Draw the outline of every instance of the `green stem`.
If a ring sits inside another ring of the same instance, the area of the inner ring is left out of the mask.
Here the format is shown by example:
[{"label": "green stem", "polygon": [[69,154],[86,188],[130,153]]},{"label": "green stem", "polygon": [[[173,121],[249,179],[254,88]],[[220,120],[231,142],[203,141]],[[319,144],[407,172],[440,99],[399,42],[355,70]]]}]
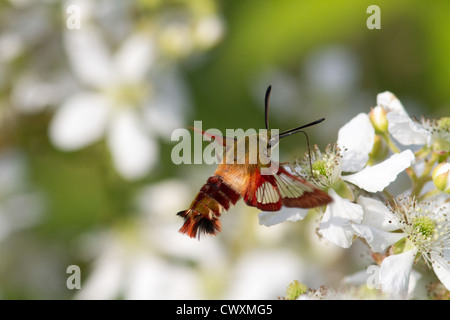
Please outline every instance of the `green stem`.
[{"label": "green stem", "polygon": [[395,144],[392,140],[387,132],[382,132],[384,133],[380,133],[380,135],[384,140],[391,151],[395,153],[399,153],[401,152],[400,150]]},{"label": "green stem", "polygon": [[417,182],[418,178],[415,172],[412,168],[413,167],[410,167],[405,170],[408,175],[410,178],[413,185]]},{"label": "green stem", "polygon": [[430,176],[422,176],[418,178],[415,185],[414,185],[412,190],[411,195],[417,198],[421,198],[419,196],[424,186],[427,182],[432,180]]},{"label": "green stem", "polygon": [[386,188],[385,190],[384,188],[383,193],[386,197],[387,200],[392,207],[394,207],[395,203],[394,197]]},{"label": "green stem", "polygon": [[426,159],[425,162],[425,167],[423,172],[421,176],[417,178],[415,176],[413,181],[414,183],[411,195],[420,198],[419,196],[423,188],[426,183],[432,180],[432,178],[430,174],[436,161],[438,160],[439,156],[439,154],[433,152],[430,159]]},{"label": "green stem", "polygon": [[433,168],[435,163],[438,159],[439,158],[439,154],[434,152],[432,152],[431,158],[427,161],[426,159],[425,162],[425,168],[423,173],[422,176],[426,176],[430,174]]},{"label": "green stem", "polygon": [[425,158],[430,154],[432,148],[425,146],[424,147],[420,149],[414,153],[416,160],[424,159]]}]

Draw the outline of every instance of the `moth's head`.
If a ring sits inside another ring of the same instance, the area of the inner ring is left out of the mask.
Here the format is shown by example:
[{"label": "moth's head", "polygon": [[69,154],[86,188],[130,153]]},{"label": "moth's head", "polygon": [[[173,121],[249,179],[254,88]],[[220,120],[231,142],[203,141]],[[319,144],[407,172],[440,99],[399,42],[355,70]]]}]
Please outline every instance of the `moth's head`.
[{"label": "moth's head", "polygon": [[266,135],[261,135],[261,139],[265,142],[267,143],[267,147],[270,149],[271,148],[275,148],[278,144],[280,140],[280,137],[279,130],[268,130]]},{"label": "moth's head", "polygon": [[279,130],[274,129],[276,130],[260,130],[260,133],[258,134],[259,144],[260,142],[259,147],[264,150],[262,150],[263,154],[270,156],[271,152],[271,150],[275,148],[278,144],[280,139]]},{"label": "moth's head", "polygon": [[[250,128],[242,137],[231,139],[225,137],[227,140],[226,163],[231,164],[259,164],[267,162],[272,155],[272,151],[279,143],[280,139],[291,135],[300,132],[304,133],[307,139],[308,147],[309,150],[309,142],[307,134],[302,129],[319,123],[326,119],[323,118],[302,126],[285,131],[281,133],[276,129],[269,130],[269,120],[268,116],[269,112],[269,101],[271,89],[271,85],[266,89],[265,100],[265,128],[256,133],[256,131],[249,133]],[[227,147],[231,145],[233,147]]]}]

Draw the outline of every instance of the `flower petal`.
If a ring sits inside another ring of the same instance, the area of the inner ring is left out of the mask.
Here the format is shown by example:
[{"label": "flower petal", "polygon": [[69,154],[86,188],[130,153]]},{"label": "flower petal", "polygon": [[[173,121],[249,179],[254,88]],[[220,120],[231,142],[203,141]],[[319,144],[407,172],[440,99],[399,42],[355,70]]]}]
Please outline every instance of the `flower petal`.
[{"label": "flower petal", "polygon": [[156,53],[151,37],[143,34],[134,34],[125,40],[114,58],[114,63],[120,75],[121,79],[130,82],[143,81],[146,74],[150,66],[154,63]]},{"label": "flower petal", "polygon": [[108,133],[108,144],[112,153],[114,164],[119,173],[125,178],[129,180],[138,179],[144,177],[155,164],[158,157],[159,151],[157,143],[149,135],[144,129],[137,116],[129,108],[115,115]]},{"label": "flower petal", "polygon": [[381,163],[373,166],[368,166],[361,171],[351,175],[342,176],[343,180],[350,182],[367,191],[372,192],[377,192],[381,191],[396,179],[397,175],[410,166],[415,158],[411,150],[406,150],[398,154],[395,154]]},{"label": "flower petal", "polygon": [[384,91],[386,92],[380,93],[377,96],[377,104],[378,106],[382,106],[388,113],[393,112],[393,113],[402,114],[407,116],[407,113],[402,105],[395,95],[388,91]]},{"label": "flower petal", "polygon": [[96,87],[103,87],[113,79],[114,68],[109,50],[100,33],[97,29],[89,25],[85,25],[80,30],[64,32],[64,38],[65,50],[68,56],[72,68],[76,75],[86,84]]},{"label": "flower petal", "polygon": [[259,224],[267,226],[271,226],[287,221],[295,222],[301,220],[305,218],[309,210],[307,209],[295,208],[291,208],[283,207],[280,211],[274,212],[262,212],[258,215],[259,219]]},{"label": "flower petal", "polygon": [[402,253],[386,257],[381,264],[379,272],[379,278],[382,291],[388,293],[392,294],[394,298],[406,298],[408,291],[410,276],[413,264],[414,258],[417,252],[416,248]]},{"label": "flower petal", "polygon": [[446,249],[442,251],[442,256],[438,253],[433,253],[432,252],[431,257],[433,261],[433,269],[435,273],[444,286],[450,291],[450,249]]},{"label": "flower petal", "polygon": [[389,232],[369,226],[361,224],[352,224],[352,228],[358,236],[365,239],[371,248],[375,252],[383,252],[386,248],[395,243],[406,236],[404,233],[397,233]]},{"label": "flower petal", "polygon": [[[367,270],[362,270],[344,277],[341,281],[341,283],[345,284],[360,285],[366,284],[370,274]],[[380,268],[377,266],[372,266],[375,268]]]},{"label": "flower petal", "polygon": [[88,93],[81,93],[71,97],[62,104],[56,112],[49,127],[49,132],[50,138],[55,146],[62,150],[69,151],[76,150],[86,146],[98,140],[103,134],[108,118],[110,108],[108,99],[98,94]]},{"label": "flower petal", "polygon": [[388,131],[397,141],[403,145],[409,145],[413,144],[422,145],[429,144],[431,140],[431,133],[429,132],[418,123],[414,121],[406,115],[402,114],[390,113],[386,116],[388,120]]},{"label": "flower petal", "polygon": [[375,132],[368,115],[364,113],[360,113],[346,124],[339,129],[337,143],[342,152],[342,157],[343,171],[350,172],[360,171],[366,164],[369,158],[369,154],[373,147]]},{"label": "flower petal", "polygon": [[351,226],[351,222],[355,222],[360,223],[363,218],[363,210],[361,206],[353,203],[346,199],[341,198],[332,188],[328,191],[334,201],[328,205],[320,225],[319,233],[328,240],[344,248],[350,247],[354,233],[354,231]]},{"label": "flower petal", "polygon": [[397,220],[392,212],[381,202],[375,199],[370,198],[362,196],[360,196],[356,202],[363,207],[364,213],[364,218],[362,224],[370,226],[386,231],[392,231],[400,229],[399,225],[397,224]]}]

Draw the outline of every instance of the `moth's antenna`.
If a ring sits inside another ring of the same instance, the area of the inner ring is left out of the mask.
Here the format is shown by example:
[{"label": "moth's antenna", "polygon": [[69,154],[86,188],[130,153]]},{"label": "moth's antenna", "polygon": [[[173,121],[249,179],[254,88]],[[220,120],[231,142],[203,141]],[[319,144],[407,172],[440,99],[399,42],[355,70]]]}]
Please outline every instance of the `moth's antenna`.
[{"label": "moth's antenna", "polygon": [[[299,127],[291,129],[282,133],[278,135],[278,139],[280,139],[294,134],[300,132],[304,134],[306,138],[308,149],[309,161],[311,173],[313,175],[311,155],[310,147],[309,138],[306,132],[301,129],[303,129],[317,124],[325,120],[325,118],[320,118],[320,119]],[[269,129],[269,103],[271,90],[271,86],[270,84],[266,90],[265,97],[265,127],[268,132]],[[270,141],[268,141],[268,146],[270,143]]]},{"label": "moth's antenna", "polygon": [[266,130],[269,130],[269,102],[271,90],[271,86],[270,84],[266,90],[265,97],[265,124]]},{"label": "moth's antenna", "polygon": [[307,127],[315,125],[325,120],[325,118],[322,118],[315,121],[305,125],[295,128],[289,130],[284,132],[279,135],[279,139],[289,136],[296,133],[300,132],[304,134],[306,138],[308,149],[309,162],[310,166],[311,174],[314,178],[312,167],[311,153],[310,149],[309,138],[306,132],[300,129],[303,129]]},{"label": "moth's antenna", "polygon": [[309,138],[306,132],[302,131],[297,131],[300,132],[304,133],[306,138],[308,150],[308,154],[310,167],[312,177],[314,177],[314,174],[312,169],[312,165],[311,154],[310,147]]},{"label": "moth's antenna", "polygon": [[280,134],[279,135],[279,139],[289,136],[298,132],[302,132],[301,129],[315,125],[325,120],[325,118],[322,118],[315,121],[299,127],[291,129]]}]

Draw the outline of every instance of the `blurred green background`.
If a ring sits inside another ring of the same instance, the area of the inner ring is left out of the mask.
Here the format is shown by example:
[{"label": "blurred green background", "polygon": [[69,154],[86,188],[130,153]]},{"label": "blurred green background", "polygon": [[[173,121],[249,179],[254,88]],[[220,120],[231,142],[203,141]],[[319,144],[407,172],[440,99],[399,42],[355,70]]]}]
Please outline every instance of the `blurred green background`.
[{"label": "blurred green background", "polygon": [[[345,251],[318,239],[315,233],[317,218],[267,228],[258,224],[257,210],[239,203],[222,217],[223,230],[218,236],[195,240],[177,233],[183,221],[174,215],[187,207],[215,168],[207,165],[173,165],[171,133],[174,129],[193,126],[194,120],[201,120],[204,129],[264,128],[264,93],[267,85],[272,84],[270,126],[284,130],[324,117],[325,122],[308,130],[311,142],[322,148],[336,141],[338,129],[360,112],[368,112],[376,103],[376,94],[388,90],[397,96],[411,116],[447,117],[450,101],[449,81],[450,77],[450,1],[440,1],[284,1],[151,0],[129,1],[45,1],[11,0],[0,3],[0,299],[177,299],[278,298],[290,282],[296,279],[314,288],[338,283],[342,277],[367,265],[371,259],[358,244]],[[299,135],[281,142],[281,161],[292,161],[306,151],[304,137]],[[381,9],[381,29],[368,30],[366,9],[374,3]],[[81,290],[66,287],[69,265],[79,265],[81,272]]]}]

